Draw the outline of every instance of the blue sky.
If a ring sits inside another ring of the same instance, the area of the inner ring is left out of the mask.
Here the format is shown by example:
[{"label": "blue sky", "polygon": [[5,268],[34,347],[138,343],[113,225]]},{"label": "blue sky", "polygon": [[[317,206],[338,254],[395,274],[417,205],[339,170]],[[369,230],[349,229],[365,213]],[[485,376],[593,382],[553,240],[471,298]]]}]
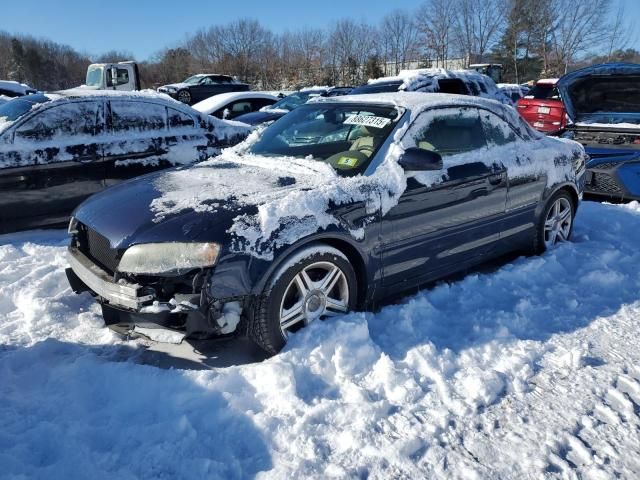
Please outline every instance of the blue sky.
[{"label": "blue sky", "polygon": [[[85,0],[81,3],[76,0],[29,0],[20,2],[4,2],[0,19],[0,30],[28,34],[67,44],[91,55],[96,55],[112,49],[132,52],[138,60],[143,60],[165,47],[177,44],[189,33],[212,24],[222,24],[235,19],[245,17],[256,18],[265,26],[275,31],[295,30],[303,26],[324,27],[343,16],[372,23],[377,23],[387,13],[397,8],[414,9],[422,2],[417,0],[327,0],[316,2],[293,0],[119,0],[98,1]],[[640,24],[640,0],[620,0],[626,5],[627,15],[634,20],[635,25]],[[640,38],[636,38],[633,46],[640,49]]]}]

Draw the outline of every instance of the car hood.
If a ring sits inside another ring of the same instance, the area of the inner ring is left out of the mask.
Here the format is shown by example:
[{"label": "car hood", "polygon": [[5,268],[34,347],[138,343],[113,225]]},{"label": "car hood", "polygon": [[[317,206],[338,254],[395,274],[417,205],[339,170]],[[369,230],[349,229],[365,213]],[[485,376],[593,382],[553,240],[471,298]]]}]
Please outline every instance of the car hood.
[{"label": "car hood", "polygon": [[[243,157],[236,156],[231,161],[221,157],[186,168],[177,168],[154,173],[125,182],[92,196],[77,208],[73,215],[80,222],[108,238],[113,248],[124,248],[137,243],[207,241],[227,243],[229,229],[237,219],[256,214],[260,204],[276,201],[295,191],[307,190],[327,181],[327,166],[319,162],[307,161],[293,164],[294,173],[289,172],[289,165],[281,159],[273,159],[248,155],[248,161],[238,161]],[[316,171],[313,163],[318,163]]]},{"label": "car hood", "polygon": [[268,122],[277,120],[278,119],[285,115],[285,113],[279,110],[269,110],[265,109],[260,111],[244,114],[234,118],[234,120],[247,124],[252,125],[257,125]]},{"label": "car hood", "polygon": [[188,88],[194,85],[192,85],[185,83],[172,83],[174,84],[170,84],[164,85],[158,88],[158,90],[162,89],[166,89],[170,87],[174,88],[178,90],[179,89]]},{"label": "car hood", "polygon": [[640,103],[640,64],[612,63],[592,66],[567,74],[559,80],[557,85],[564,103],[567,114],[571,121],[578,125],[607,126],[620,126],[627,127],[640,126],[640,112],[637,107]]}]

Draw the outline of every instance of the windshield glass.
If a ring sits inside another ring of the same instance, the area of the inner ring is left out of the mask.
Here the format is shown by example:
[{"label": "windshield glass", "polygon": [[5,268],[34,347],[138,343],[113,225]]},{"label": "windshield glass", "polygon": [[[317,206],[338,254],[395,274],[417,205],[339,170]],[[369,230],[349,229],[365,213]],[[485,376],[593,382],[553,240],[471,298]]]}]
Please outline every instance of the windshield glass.
[{"label": "windshield glass", "polygon": [[315,96],[320,96],[322,92],[320,91],[306,91],[302,92],[297,92],[293,94],[289,95],[270,106],[266,109],[279,109],[286,110],[290,111],[301,105],[305,104],[309,99]]},{"label": "windshield glass", "polygon": [[353,89],[350,93],[350,95],[362,94],[377,93],[397,92],[401,86],[403,82],[399,81],[394,81],[392,82],[382,82],[365,85],[360,86]]},{"label": "windshield glass", "polygon": [[205,77],[197,75],[185,79],[183,83],[191,85],[195,85],[199,84],[202,79],[205,78]]},{"label": "windshield glass", "polygon": [[531,99],[536,99],[545,100],[550,99],[559,100],[559,95],[556,89],[553,85],[547,84],[541,85],[536,85],[527,93],[526,98]]},{"label": "windshield glass", "polygon": [[42,94],[34,94],[26,97],[18,97],[1,105],[0,106],[0,121],[13,121],[17,120],[31,110],[35,104],[47,103],[50,99]]},{"label": "windshield glass", "polygon": [[298,108],[283,117],[265,130],[261,138],[251,149],[251,153],[268,156],[284,156],[311,159],[328,163],[340,174],[346,176],[362,173],[380,147],[394,128],[401,115],[396,108],[370,105],[336,104],[308,104]]},{"label": "windshield glass", "polygon": [[92,87],[102,87],[103,70],[104,70],[102,66],[92,66],[88,68],[85,85]]}]

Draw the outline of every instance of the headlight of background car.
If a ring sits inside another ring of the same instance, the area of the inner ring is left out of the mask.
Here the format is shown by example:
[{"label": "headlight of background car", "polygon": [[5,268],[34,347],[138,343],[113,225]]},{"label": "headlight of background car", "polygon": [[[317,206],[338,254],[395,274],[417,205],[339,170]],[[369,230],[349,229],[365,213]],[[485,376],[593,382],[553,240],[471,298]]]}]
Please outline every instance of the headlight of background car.
[{"label": "headlight of background car", "polygon": [[119,263],[118,270],[122,272],[136,274],[159,274],[191,269],[209,267],[215,265],[221,245],[214,243],[151,243],[135,245],[127,249]]},{"label": "headlight of background car", "polygon": [[172,87],[168,87],[167,86],[166,91],[170,93],[174,93],[178,90],[176,88]]}]

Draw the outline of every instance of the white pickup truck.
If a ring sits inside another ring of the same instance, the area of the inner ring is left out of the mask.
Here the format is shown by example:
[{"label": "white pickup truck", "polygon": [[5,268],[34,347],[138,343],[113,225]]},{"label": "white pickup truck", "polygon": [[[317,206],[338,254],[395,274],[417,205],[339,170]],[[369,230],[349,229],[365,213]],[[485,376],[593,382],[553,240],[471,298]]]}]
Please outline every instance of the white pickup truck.
[{"label": "white pickup truck", "polygon": [[89,65],[87,70],[86,83],[81,87],[85,88],[99,90],[116,90],[129,91],[140,90],[140,79],[137,63],[128,61],[130,62],[108,63],[98,63]]}]

